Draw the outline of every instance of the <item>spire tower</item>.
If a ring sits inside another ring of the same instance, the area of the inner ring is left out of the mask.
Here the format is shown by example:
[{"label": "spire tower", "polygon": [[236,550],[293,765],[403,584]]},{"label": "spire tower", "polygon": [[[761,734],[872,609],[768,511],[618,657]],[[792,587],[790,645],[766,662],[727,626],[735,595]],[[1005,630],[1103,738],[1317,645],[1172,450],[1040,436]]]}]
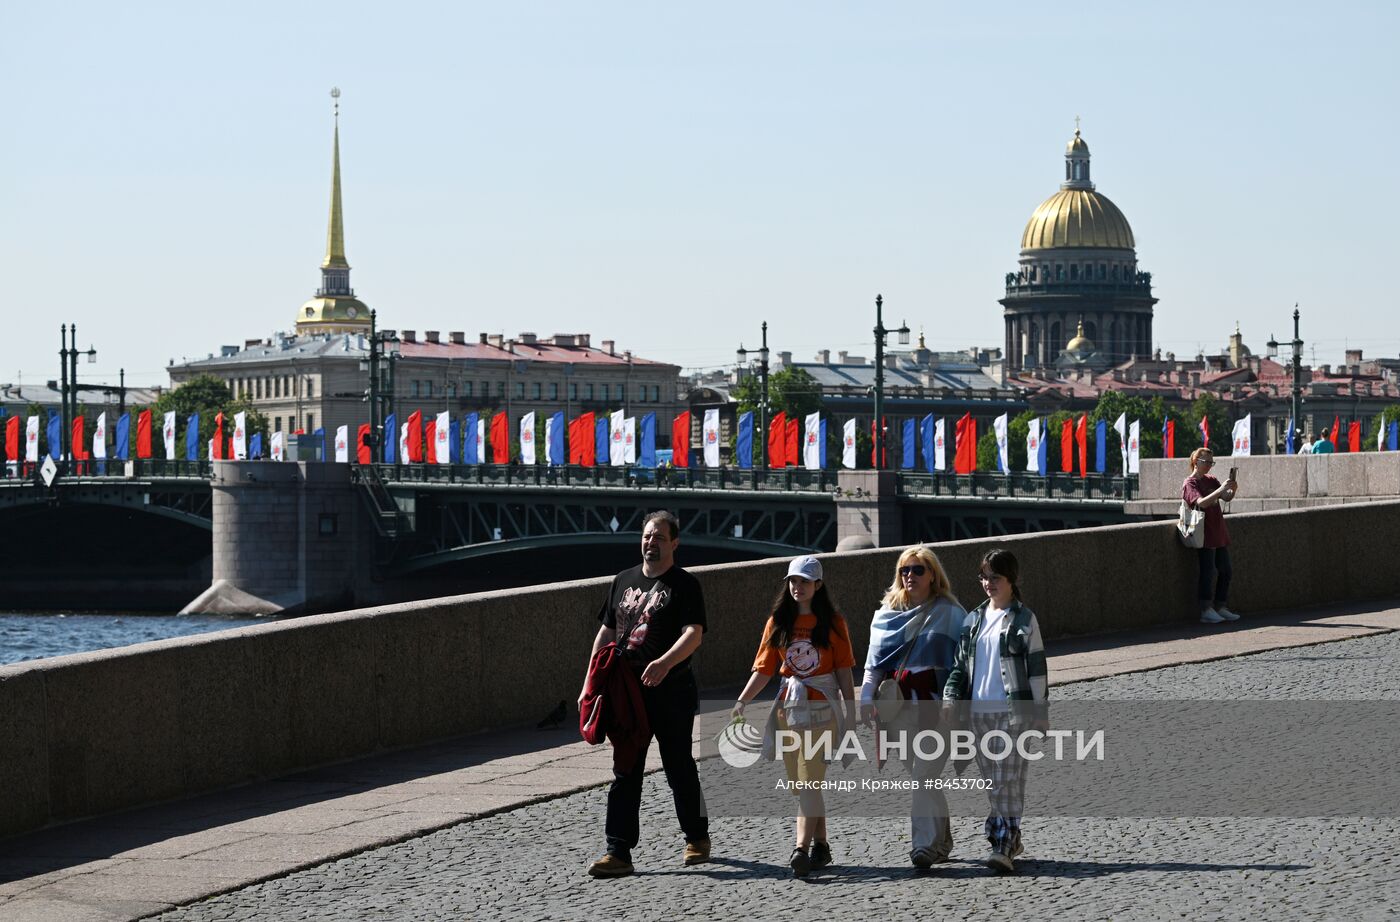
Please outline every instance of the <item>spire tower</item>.
[{"label": "spire tower", "polygon": [[312,334],[369,331],[369,309],[355,297],[350,284],[350,266],[345,255],[339,140],[339,88],[332,88],[334,127],[332,185],[326,251],[321,267],[321,284],[314,297],[303,305],[297,316],[296,327],[298,333]]}]

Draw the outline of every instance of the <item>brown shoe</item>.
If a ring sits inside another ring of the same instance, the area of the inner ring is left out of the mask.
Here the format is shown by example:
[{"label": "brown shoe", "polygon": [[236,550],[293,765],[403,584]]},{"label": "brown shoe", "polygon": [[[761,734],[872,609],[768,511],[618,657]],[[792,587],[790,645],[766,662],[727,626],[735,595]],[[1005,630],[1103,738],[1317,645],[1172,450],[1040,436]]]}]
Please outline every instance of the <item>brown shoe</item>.
[{"label": "brown shoe", "polygon": [[686,843],[683,855],[683,865],[688,866],[706,863],[710,860],[711,846],[710,840],[708,838]]},{"label": "brown shoe", "polygon": [[593,863],[588,870],[589,875],[596,878],[612,878],[630,875],[634,873],[634,867],[631,861],[608,853]]}]

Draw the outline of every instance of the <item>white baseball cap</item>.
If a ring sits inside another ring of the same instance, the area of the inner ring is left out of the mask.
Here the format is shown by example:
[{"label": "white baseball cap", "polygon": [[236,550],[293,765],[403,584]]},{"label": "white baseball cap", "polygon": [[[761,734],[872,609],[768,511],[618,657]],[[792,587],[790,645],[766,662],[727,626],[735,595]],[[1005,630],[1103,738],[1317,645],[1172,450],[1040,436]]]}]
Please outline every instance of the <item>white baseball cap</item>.
[{"label": "white baseball cap", "polygon": [[816,557],[808,555],[795,558],[790,562],[785,579],[794,576],[799,576],[810,581],[815,581],[823,579],[823,572],[821,563]]}]

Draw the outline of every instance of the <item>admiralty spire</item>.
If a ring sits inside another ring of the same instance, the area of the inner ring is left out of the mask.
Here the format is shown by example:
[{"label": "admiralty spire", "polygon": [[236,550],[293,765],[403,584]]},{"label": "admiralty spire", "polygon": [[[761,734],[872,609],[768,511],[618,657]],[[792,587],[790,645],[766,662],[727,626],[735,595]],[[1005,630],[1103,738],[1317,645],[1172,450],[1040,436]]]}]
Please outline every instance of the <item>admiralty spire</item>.
[{"label": "admiralty spire", "polygon": [[332,187],[326,253],[321,266],[321,285],[314,297],[301,306],[295,326],[297,334],[368,332],[370,327],[369,308],[356,298],[350,284],[350,267],[345,254],[339,143],[339,89],[333,87],[334,127]]}]

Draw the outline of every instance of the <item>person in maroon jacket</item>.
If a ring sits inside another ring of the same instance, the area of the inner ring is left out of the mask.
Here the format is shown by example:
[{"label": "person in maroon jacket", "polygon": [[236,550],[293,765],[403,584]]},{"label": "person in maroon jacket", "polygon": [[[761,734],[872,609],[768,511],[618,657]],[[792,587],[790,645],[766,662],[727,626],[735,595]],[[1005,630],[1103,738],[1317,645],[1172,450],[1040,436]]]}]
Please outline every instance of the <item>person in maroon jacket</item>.
[{"label": "person in maroon jacket", "polygon": [[1204,512],[1204,544],[1198,551],[1198,593],[1202,623],[1213,624],[1237,620],[1239,616],[1226,607],[1232,572],[1228,547],[1230,538],[1220,503],[1232,500],[1239,489],[1233,475],[1223,484],[1209,473],[1215,462],[1212,452],[1202,446],[1191,453],[1190,460],[1192,474],[1183,482],[1182,499],[1187,505]]},{"label": "person in maroon jacket", "polygon": [[[710,857],[708,821],[692,748],[694,717],[698,707],[698,690],[689,660],[700,644],[707,626],[704,602],[699,580],[673,563],[679,540],[679,522],[671,512],[659,511],[646,517],[641,541],[642,563],[616,576],[598,615],[602,624],[593,644],[593,654],[615,641],[641,679],[642,694],[651,734],[655,736],[686,844],[683,855],[684,865],[704,864]],[[614,780],[609,790],[605,826],[607,851],[587,871],[593,877],[619,877],[634,873],[631,852],[640,839],[639,820],[643,776],[650,740],[645,739],[628,767],[614,763]]]}]

